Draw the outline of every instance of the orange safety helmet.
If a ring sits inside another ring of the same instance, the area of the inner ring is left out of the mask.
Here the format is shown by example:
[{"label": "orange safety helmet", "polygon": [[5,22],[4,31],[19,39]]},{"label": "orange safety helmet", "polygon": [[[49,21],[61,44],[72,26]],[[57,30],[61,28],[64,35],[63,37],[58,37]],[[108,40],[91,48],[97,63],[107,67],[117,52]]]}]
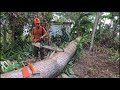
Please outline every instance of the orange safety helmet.
[{"label": "orange safety helmet", "polygon": [[34,24],[38,24],[39,23],[40,25],[40,21],[39,18],[35,18],[34,20]]}]

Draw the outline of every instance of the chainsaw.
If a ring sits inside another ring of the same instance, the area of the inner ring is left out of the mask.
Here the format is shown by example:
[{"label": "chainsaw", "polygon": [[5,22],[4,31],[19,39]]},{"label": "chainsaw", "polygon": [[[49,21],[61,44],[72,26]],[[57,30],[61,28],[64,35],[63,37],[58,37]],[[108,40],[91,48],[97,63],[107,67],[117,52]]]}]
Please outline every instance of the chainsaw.
[{"label": "chainsaw", "polygon": [[43,48],[55,51],[60,52],[64,52],[64,49],[56,47],[52,47],[47,45],[43,45],[45,44],[41,41],[41,42],[32,43],[32,45],[37,46],[35,47]]}]

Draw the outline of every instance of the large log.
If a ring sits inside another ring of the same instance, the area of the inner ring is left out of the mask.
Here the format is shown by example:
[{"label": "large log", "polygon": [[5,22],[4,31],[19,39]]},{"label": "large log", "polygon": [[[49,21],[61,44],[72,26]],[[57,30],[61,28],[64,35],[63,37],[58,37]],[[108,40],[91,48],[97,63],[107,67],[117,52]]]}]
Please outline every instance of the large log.
[{"label": "large log", "polygon": [[[39,70],[40,71],[40,75],[37,77],[35,78],[53,78],[59,75],[65,66],[70,60],[74,54],[76,50],[77,42],[75,42],[80,40],[80,37],[79,37],[77,38],[68,44],[68,45],[64,50],[64,52],[59,52],[55,53],[52,57],[41,61],[39,61],[33,64],[35,68]],[[3,74],[1,74],[1,78],[23,78],[23,76],[21,70],[21,69],[13,71]],[[32,74],[31,70],[29,69],[30,74]]]}]

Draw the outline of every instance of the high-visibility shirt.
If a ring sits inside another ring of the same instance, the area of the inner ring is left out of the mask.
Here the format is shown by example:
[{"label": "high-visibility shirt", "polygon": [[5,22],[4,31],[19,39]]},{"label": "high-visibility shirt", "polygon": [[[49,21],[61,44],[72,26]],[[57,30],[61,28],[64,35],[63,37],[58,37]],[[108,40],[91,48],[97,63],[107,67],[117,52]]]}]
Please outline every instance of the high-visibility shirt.
[{"label": "high-visibility shirt", "polygon": [[34,43],[38,41],[40,41],[41,36],[46,35],[48,35],[47,31],[42,27],[41,28],[41,25],[39,29],[35,27],[32,29],[32,43]]}]

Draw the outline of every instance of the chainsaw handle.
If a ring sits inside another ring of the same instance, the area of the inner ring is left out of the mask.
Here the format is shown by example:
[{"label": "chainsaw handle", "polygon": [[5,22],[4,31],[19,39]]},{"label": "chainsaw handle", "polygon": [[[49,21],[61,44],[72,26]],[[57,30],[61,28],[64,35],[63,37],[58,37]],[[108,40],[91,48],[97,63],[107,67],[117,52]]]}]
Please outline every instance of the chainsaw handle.
[{"label": "chainsaw handle", "polygon": [[39,40],[40,46],[44,46],[44,43],[41,39],[40,42]]}]

